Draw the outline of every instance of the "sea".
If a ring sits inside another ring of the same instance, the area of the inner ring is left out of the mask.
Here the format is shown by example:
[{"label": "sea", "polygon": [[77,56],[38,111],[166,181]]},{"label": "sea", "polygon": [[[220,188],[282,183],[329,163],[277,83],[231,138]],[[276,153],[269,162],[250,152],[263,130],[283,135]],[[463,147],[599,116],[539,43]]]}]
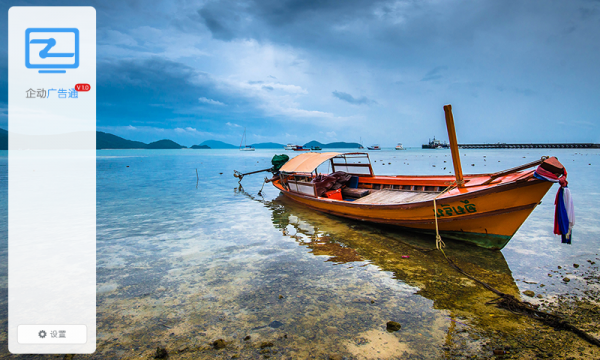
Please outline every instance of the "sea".
[{"label": "sea", "polygon": [[[575,356],[600,356],[598,350],[570,333],[557,332],[534,320],[493,306],[496,295],[451,268],[439,251],[422,251],[435,248],[435,237],[320,213],[285,199],[271,184],[264,184],[265,173],[245,176],[240,184],[232,174],[270,168],[273,155],[285,153],[291,157],[298,153],[281,149],[257,150],[173,150],[97,150],[97,351],[91,355],[78,355],[74,358],[113,359],[154,358],[158,349],[165,349],[171,359],[421,359],[491,357],[498,351],[515,354],[561,354],[561,346],[573,349]],[[445,253],[468,273],[502,291],[549,310],[566,297],[586,298],[600,291],[599,285],[589,285],[589,278],[597,275],[600,262],[600,149],[483,149],[459,151],[464,173],[492,173],[536,160],[545,155],[555,156],[566,166],[577,218],[571,244],[562,244],[560,237],[553,234],[554,201],[559,185],[554,185],[504,249],[494,252],[446,239]],[[375,174],[406,175],[453,174],[451,152],[442,148],[368,151]],[[7,345],[7,226],[8,196],[7,151],[0,151],[0,358],[10,358]],[[388,332],[388,321],[400,323],[400,330]],[[32,355],[19,358],[57,358],[49,355]]]}]

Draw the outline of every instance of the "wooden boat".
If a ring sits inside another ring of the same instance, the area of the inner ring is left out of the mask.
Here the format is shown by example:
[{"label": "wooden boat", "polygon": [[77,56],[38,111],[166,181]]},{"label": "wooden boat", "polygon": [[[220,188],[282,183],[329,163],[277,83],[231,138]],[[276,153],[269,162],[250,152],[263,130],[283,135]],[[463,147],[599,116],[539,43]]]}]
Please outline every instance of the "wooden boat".
[{"label": "wooden boat", "polygon": [[374,146],[370,146],[369,145],[368,150],[381,150],[381,147],[378,145],[372,145]]},{"label": "wooden boat", "polygon": [[304,148],[303,146],[297,145],[299,146],[295,146],[297,147],[292,150],[296,151],[308,151],[312,150],[308,148]]},{"label": "wooden boat", "polygon": [[[374,175],[368,153],[340,153],[334,152],[302,154],[291,159],[280,168],[279,177],[273,178],[273,185],[289,198],[319,211],[357,220],[395,225],[418,231],[435,233],[436,221],[442,236],[465,241],[488,249],[502,249],[509,241],[553,184],[533,177],[534,170],[526,170],[542,163],[545,159],[507,170],[491,174],[462,175],[451,110],[448,104],[447,119],[456,176],[390,176]],[[351,175],[356,186],[342,189],[341,196],[334,197],[327,193],[320,194],[317,185],[317,167],[328,161],[333,173],[341,171]]]},{"label": "wooden boat", "polygon": [[315,151],[319,151],[323,149],[322,148],[318,146],[315,146],[311,147],[311,150]]}]

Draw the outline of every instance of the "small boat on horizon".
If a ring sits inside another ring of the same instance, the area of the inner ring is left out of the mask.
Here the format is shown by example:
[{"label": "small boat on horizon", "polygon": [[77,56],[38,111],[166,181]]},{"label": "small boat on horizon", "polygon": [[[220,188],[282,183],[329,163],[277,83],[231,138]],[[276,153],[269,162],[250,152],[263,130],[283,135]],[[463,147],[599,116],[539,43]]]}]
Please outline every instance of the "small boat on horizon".
[{"label": "small boat on horizon", "polygon": [[444,142],[443,143],[439,140],[435,139],[435,135],[432,141],[430,138],[428,144],[424,144],[422,145],[422,149],[447,149],[450,147],[448,143]]},{"label": "small boat on horizon", "polygon": [[293,150],[299,145],[294,145],[290,143],[284,146],[284,150]]},{"label": "small boat on horizon", "polygon": [[369,145],[368,150],[381,150],[381,147],[380,146],[376,144],[377,145],[370,146]]},{"label": "small boat on horizon", "polygon": [[395,150],[407,150],[403,147],[402,143],[398,143],[398,144],[395,148]]},{"label": "small boat on horizon", "polygon": [[[246,145],[246,128],[244,128],[244,131],[241,143],[240,144],[240,151],[255,151],[255,148],[251,146]],[[243,142],[244,146],[242,148],[242,144]]]},{"label": "small boat on horizon", "polygon": [[364,146],[362,144],[362,138],[360,138],[358,149],[364,149]]},{"label": "small boat on horizon", "polygon": [[318,146],[315,146],[311,147],[311,150],[315,151],[319,151],[323,149],[322,148]]},{"label": "small boat on horizon", "polygon": [[312,149],[307,148],[303,148],[305,147],[298,145],[292,150],[297,151],[309,151]]}]

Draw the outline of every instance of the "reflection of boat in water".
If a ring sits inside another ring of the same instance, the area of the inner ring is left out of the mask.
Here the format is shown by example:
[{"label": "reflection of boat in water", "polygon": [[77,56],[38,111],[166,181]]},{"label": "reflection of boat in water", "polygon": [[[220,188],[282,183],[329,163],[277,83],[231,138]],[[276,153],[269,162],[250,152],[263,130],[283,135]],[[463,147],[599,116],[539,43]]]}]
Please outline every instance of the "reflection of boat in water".
[{"label": "reflection of boat in water", "polygon": [[[415,233],[398,233],[390,229],[372,226],[368,224],[344,219],[313,211],[287,198],[281,194],[271,202],[248,194],[240,187],[236,192],[261,203],[272,212],[271,219],[274,227],[306,248],[315,256],[327,256],[326,261],[337,263],[357,263],[356,266],[371,264],[378,267],[383,271],[391,271],[395,279],[417,288],[417,294],[433,301],[433,308],[450,310],[455,314],[468,317],[472,315],[489,318],[490,306],[483,303],[495,299],[496,295],[467,279],[449,267],[439,251],[428,252],[421,249],[432,246],[431,236]],[[519,292],[503,254],[498,251],[491,251],[448,240],[446,252],[457,265],[503,292],[517,296]]]}]

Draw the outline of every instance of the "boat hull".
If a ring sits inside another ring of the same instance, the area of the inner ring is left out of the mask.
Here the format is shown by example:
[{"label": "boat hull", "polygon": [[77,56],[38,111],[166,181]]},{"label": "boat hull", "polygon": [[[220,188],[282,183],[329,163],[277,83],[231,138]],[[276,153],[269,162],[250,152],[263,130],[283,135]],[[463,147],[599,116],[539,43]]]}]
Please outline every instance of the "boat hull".
[{"label": "boat hull", "polygon": [[[436,200],[439,232],[445,237],[461,240],[489,249],[502,249],[509,241],[553,184],[535,179],[525,181],[509,183],[491,187],[485,187],[463,191],[456,190],[455,194],[448,193]],[[350,201],[342,201],[313,197],[287,191],[277,181],[273,184],[282,191],[284,195],[295,201],[319,211],[356,220],[393,225],[421,232],[435,233],[435,223],[433,200],[402,204],[356,204]]]}]

